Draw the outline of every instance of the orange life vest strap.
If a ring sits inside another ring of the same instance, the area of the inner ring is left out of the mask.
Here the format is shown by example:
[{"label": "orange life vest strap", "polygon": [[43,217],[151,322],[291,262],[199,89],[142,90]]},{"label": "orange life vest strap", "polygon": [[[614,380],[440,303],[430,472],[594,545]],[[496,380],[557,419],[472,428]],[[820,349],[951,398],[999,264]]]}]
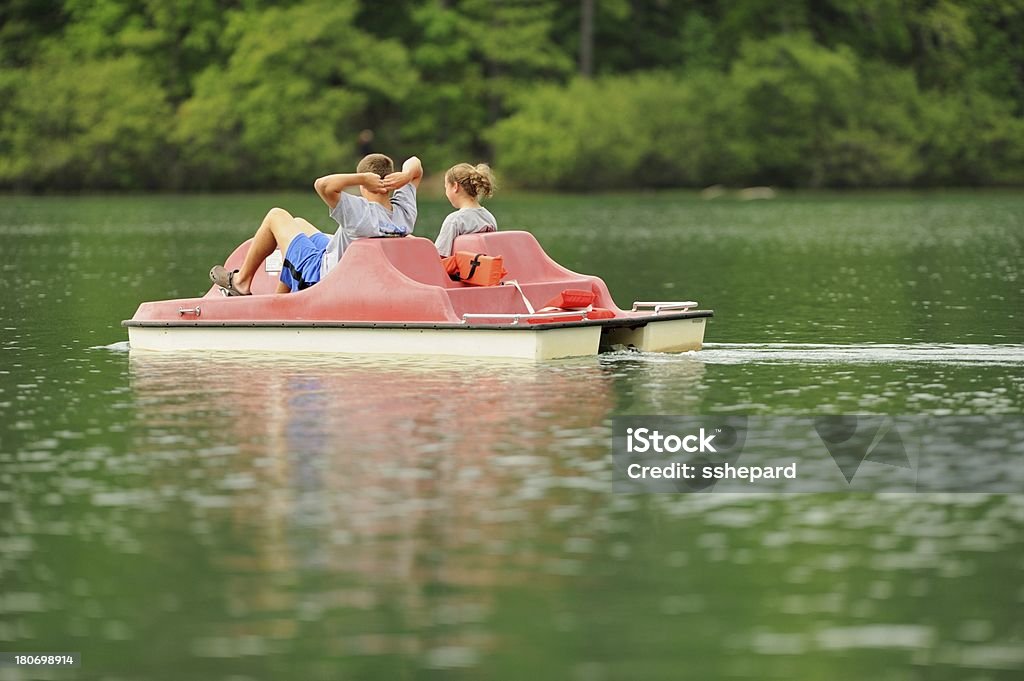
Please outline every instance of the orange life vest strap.
[{"label": "orange life vest strap", "polygon": [[460,251],[441,261],[451,279],[473,285],[488,286],[497,285],[508,272],[504,269],[502,256],[489,256],[485,254]]}]

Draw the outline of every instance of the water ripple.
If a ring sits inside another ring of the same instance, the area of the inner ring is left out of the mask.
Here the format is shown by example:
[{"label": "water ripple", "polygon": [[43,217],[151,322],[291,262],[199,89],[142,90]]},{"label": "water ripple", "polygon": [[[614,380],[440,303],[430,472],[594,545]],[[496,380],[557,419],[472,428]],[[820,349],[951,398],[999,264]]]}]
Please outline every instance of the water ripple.
[{"label": "water ripple", "polygon": [[1024,345],[1013,344],[999,345],[973,344],[850,344],[762,343],[708,343],[700,353],[693,353],[688,356],[709,364],[733,364],[783,362],[800,363],[911,363],[924,362],[950,364],[978,364],[1013,365],[1024,364]]}]

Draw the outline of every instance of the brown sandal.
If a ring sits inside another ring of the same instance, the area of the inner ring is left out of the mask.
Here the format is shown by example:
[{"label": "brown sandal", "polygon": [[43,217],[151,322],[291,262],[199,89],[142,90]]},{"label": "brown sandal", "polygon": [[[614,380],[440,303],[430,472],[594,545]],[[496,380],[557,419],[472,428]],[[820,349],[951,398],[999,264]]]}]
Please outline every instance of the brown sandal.
[{"label": "brown sandal", "polygon": [[230,271],[218,264],[211,269],[209,275],[212,282],[220,288],[228,296],[241,296],[250,295],[251,293],[243,293],[236,288],[233,282],[233,275],[239,272],[236,270]]}]

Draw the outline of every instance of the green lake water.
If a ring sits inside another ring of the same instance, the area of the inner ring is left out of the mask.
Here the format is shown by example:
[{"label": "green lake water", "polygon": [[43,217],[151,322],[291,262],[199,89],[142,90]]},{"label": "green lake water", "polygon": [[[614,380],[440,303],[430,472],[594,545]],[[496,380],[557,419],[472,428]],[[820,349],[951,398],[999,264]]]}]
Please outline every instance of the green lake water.
[{"label": "green lake water", "polygon": [[[1020,679],[1024,668],[1024,496],[995,494],[633,495],[611,493],[610,417],[626,414],[893,415],[1024,415],[1024,195],[1006,192],[785,195],[771,202],[703,201],[691,194],[501,196],[489,204],[503,228],[530,229],[554,258],[572,269],[604,277],[620,307],[636,300],[696,300],[715,311],[702,352],[677,355],[626,353],[538,364],[405,358],[132,355],[121,324],[141,301],[199,295],[208,288],[206,272],[252,232],[268,208],[278,204],[326,229],[332,224],[314,196],[304,194],[0,199],[0,652],[76,651],[83,656],[79,669],[27,669],[0,665],[0,681],[23,679],[569,679]],[[433,237],[449,208],[439,199],[423,199],[416,233]]]}]

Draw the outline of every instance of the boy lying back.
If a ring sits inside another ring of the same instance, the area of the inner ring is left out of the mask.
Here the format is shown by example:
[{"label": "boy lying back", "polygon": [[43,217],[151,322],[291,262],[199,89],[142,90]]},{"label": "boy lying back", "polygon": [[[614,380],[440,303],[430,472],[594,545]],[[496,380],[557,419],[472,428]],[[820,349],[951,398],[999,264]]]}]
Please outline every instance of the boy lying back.
[{"label": "boy lying back", "polygon": [[[355,173],[329,175],[316,179],[314,188],[330,209],[330,215],[340,226],[331,238],[302,218],[294,217],[282,208],[271,208],[256,232],[240,269],[231,271],[219,265],[211,269],[209,278],[229,295],[249,295],[252,278],[265,259],[279,248],[285,257],[276,292],[286,293],[305,289],[320,281],[339,260],[345,249],[355,239],[386,236],[404,236],[413,232],[417,215],[416,193],[423,171],[419,159],[413,156],[405,161],[401,171],[395,172],[393,160],[382,154],[369,154],[360,161]],[[343,189],[359,185],[361,196],[346,194]]]}]

